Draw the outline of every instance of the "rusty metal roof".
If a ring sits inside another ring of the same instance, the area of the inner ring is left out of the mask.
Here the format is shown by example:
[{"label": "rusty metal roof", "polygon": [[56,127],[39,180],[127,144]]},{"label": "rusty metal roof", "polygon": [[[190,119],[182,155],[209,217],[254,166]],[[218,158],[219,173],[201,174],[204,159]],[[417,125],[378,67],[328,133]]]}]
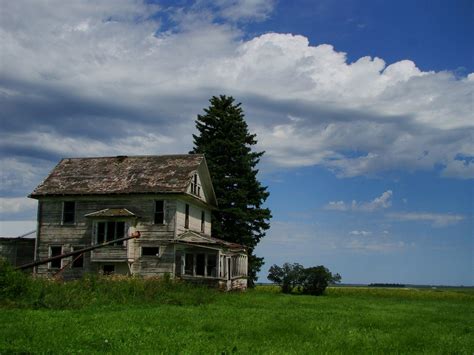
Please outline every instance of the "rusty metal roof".
[{"label": "rusty metal roof", "polygon": [[55,195],[86,195],[109,194],[158,193],[184,193],[194,173],[205,158],[200,154],[188,154],[186,155],[134,156],[100,157],[88,158],[70,158],[62,159],[45,180],[29,195],[33,198],[37,197]]}]

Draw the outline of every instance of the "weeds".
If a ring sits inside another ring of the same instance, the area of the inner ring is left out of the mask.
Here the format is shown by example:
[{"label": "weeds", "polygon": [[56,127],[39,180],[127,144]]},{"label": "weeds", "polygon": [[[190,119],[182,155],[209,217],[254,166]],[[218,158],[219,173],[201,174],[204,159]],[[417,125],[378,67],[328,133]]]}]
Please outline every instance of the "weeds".
[{"label": "weeds", "polygon": [[82,279],[66,282],[52,279],[36,278],[15,270],[6,262],[0,260],[0,307],[4,308],[61,309],[78,309],[90,306],[148,304],[195,305],[207,304],[213,301],[218,291],[173,280],[168,276],[161,278],[148,278],[121,276],[102,276],[94,274],[86,274]]}]

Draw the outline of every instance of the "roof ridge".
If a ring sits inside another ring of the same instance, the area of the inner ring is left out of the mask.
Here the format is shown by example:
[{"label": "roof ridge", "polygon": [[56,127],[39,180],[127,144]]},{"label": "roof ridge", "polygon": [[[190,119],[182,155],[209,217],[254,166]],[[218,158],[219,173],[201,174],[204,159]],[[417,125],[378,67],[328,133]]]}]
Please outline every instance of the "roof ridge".
[{"label": "roof ridge", "polygon": [[63,160],[94,159],[109,158],[107,159],[114,158],[130,158],[161,157],[170,157],[187,156],[192,157],[190,156],[195,156],[204,157],[204,154],[198,153],[188,154],[185,153],[181,154],[172,154],[152,155],[154,154],[146,155],[126,155],[104,156],[100,156],[78,157],[65,157],[61,158],[61,162]]}]

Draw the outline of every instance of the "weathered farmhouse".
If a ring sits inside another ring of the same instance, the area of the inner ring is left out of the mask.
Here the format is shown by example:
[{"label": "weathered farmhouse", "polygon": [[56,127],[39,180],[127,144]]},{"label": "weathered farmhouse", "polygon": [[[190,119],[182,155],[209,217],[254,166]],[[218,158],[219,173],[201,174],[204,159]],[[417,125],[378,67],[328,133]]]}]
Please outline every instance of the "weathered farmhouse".
[{"label": "weathered farmhouse", "polygon": [[80,257],[71,257],[38,266],[36,272],[42,275],[52,275],[62,269],[65,277],[79,277],[85,272],[111,273],[128,275],[159,276],[167,273],[174,277],[196,282],[212,284],[227,289],[247,287],[247,254],[244,246],[211,237],[211,210],[218,207],[205,157],[197,155],[129,156],[63,159],[33,192],[30,197],[38,200],[38,224],[35,254],[37,260],[121,238],[140,231],[140,238],[127,240],[87,252]]}]

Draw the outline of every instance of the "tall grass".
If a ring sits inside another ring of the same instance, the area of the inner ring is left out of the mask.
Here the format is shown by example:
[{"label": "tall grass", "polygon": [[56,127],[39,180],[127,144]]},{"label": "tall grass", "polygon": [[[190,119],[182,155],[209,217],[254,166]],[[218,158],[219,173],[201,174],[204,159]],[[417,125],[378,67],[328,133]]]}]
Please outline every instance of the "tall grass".
[{"label": "tall grass", "polygon": [[61,280],[33,277],[15,270],[4,261],[0,261],[0,306],[4,308],[15,308],[78,309],[88,306],[98,305],[103,306],[143,304],[201,305],[211,303],[214,299],[218,291],[211,289],[172,280],[168,277],[160,278],[146,278],[122,276],[103,276],[95,274],[88,274],[77,280],[65,282]]}]

